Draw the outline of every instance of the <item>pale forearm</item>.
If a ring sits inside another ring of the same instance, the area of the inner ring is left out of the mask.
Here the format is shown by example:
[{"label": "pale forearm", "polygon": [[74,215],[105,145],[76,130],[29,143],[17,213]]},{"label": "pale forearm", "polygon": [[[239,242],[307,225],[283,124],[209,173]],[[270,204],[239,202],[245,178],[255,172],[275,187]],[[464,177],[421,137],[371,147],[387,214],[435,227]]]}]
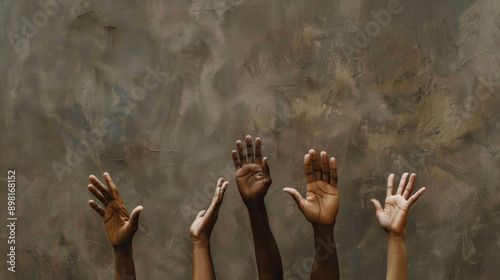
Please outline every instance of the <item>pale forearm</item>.
[{"label": "pale forearm", "polygon": [[194,280],[215,280],[216,278],[212,260],[211,256],[210,247],[209,241],[193,241],[193,271],[192,275]]},{"label": "pale forearm", "polygon": [[283,271],[281,258],[278,247],[273,235],[269,224],[267,212],[264,201],[256,201],[246,204],[249,213],[256,257],[259,276],[259,279],[279,280],[283,279]]},{"label": "pale forearm", "polygon": [[386,236],[388,245],[387,268],[387,273],[386,280],[407,280],[407,260],[405,238],[405,234],[394,234],[388,233]]},{"label": "pale forearm", "polygon": [[315,256],[311,273],[311,280],[338,280],[340,277],[337,253],[337,249],[335,244],[334,231],[334,225],[314,225],[313,223],[314,235]]},{"label": "pale forearm", "polygon": [[114,248],[114,280],[129,279],[136,279],[135,267],[133,257],[133,248],[131,243],[130,245],[126,245]]}]

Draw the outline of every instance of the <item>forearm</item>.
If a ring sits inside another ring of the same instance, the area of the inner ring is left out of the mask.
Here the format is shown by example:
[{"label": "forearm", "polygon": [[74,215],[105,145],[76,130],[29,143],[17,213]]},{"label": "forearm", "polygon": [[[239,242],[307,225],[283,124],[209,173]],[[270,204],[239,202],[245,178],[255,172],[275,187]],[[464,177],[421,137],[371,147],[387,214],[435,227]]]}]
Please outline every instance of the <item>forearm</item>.
[{"label": "forearm", "polygon": [[387,268],[387,273],[386,280],[407,280],[407,260],[405,238],[405,234],[394,234],[388,233],[386,236],[388,245]]},{"label": "forearm", "polygon": [[313,225],[314,235],[315,256],[311,273],[311,280],[335,280],[340,279],[337,251],[334,235],[334,225]]},{"label": "forearm", "polygon": [[208,240],[204,241],[193,241],[193,273],[192,271],[193,280],[216,280],[210,249],[210,245]]},{"label": "forearm", "polygon": [[259,276],[259,279],[268,279],[272,280],[279,279],[279,280],[283,279],[283,272],[282,263],[278,247],[273,235],[269,224],[267,212],[264,201],[256,201],[246,204],[249,214],[253,238],[256,258]]},{"label": "forearm", "polygon": [[133,257],[133,249],[132,244],[118,247],[114,248],[114,280],[125,279],[136,279],[135,267]]}]

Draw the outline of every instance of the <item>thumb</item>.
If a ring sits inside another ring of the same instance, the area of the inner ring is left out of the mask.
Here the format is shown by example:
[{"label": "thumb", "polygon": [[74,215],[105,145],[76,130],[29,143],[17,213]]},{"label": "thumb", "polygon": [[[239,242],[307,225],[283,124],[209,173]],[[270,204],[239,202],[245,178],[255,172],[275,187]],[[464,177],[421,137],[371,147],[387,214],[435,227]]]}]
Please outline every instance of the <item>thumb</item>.
[{"label": "thumb", "polygon": [[205,215],[207,211],[206,210],[202,210],[197,214],[196,219],[197,219],[204,216]]},{"label": "thumb", "polygon": [[379,201],[375,199],[371,199],[370,201],[372,204],[375,210],[375,214],[378,216],[383,210],[383,209],[380,202]]},{"label": "thumb", "polygon": [[141,211],[142,213],[143,207],[141,206],[137,206],[132,212],[130,216],[130,218],[129,222],[132,229],[134,229],[134,231],[138,229],[139,222],[139,218]]},{"label": "thumb", "polygon": [[303,200],[304,200],[297,190],[296,190],[292,188],[284,188],[283,191],[289,194],[290,194],[297,204],[300,210],[302,211],[303,207]]}]

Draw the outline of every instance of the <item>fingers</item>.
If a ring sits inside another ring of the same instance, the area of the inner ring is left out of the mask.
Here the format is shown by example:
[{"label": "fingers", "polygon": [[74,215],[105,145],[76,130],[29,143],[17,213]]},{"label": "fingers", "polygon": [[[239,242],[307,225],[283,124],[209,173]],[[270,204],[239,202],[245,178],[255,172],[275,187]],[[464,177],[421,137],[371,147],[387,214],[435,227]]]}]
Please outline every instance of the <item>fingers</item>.
[{"label": "fingers", "polygon": [[270,169],[267,161],[267,157],[264,157],[263,160],[262,167],[264,171],[267,175],[270,175]]},{"label": "fingers", "polygon": [[405,188],[409,173],[404,173],[401,178],[396,194],[398,195],[402,195]]},{"label": "fingers", "polygon": [[377,200],[375,199],[371,199],[370,201],[372,204],[374,208],[376,216],[379,216],[383,211],[383,209],[381,203]]},{"label": "fingers", "polygon": [[93,200],[89,200],[88,203],[92,209],[94,209],[102,218],[105,214],[105,212],[103,208],[96,204]]},{"label": "fingers", "polygon": [[337,171],[336,160],[334,157],[331,157],[330,160],[330,165],[329,163],[330,169],[330,183],[333,187],[337,187],[338,179]]},{"label": "fingers", "polygon": [[292,188],[284,188],[283,191],[289,194],[290,194],[297,204],[299,209],[302,211],[304,206],[304,200],[297,190],[296,190]]},{"label": "fingers", "polygon": [[314,181],[313,169],[312,168],[310,156],[311,155],[307,154],[304,157],[304,172],[306,177],[307,183],[310,183]]},{"label": "fingers", "polygon": [[138,229],[139,223],[139,218],[141,211],[142,213],[143,207],[141,206],[137,206],[132,212],[130,216],[130,220],[129,221],[131,229],[135,231]]},{"label": "fingers", "polygon": [[261,165],[262,163],[262,154],[261,145],[262,143],[260,138],[258,136],[255,140],[255,163]]},{"label": "fingers", "polygon": [[111,177],[108,172],[104,172],[103,175],[104,178],[112,196],[114,199],[118,194],[118,190]]},{"label": "fingers", "polygon": [[394,174],[390,174],[388,178],[387,184],[387,188],[386,195],[387,197],[392,195],[393,194],[394,182],[394,176],[395,176]]},{"label": "fingers", "polygon": [[90,192],[97,198],[106,206],[107,205],[107,201],[106,199],[99,190],[98,190],[91,184],[90,183],[87,187]]},{"label": "fingers", "polygon": [[214,203],[215,214],[217,215],[221,205],[222,205],[224,195],[227,188],[229,184],[229,182],[225,181],[222,177],[221,179],[219,179],[220,185],[218,182],[218,186],[216,192],[216,199]]},{"label": "fingers", "polygon": [[219,201],[218,205],[220,206],[222,203],[225,192],[229,184],[229,182],[228,181],[224,181],[221,187],[220,186]]},{"label": "fingers", "polygon": [[309,149],[309,154],[312,165],[312,167],[314,175],[314,180],[321,180],[322,177],[321,172],[321,165],[319,161],[315,150],[311,149],[310,151]]},{"label": "fingers", "polygon": [[320,153],[321,163],[322,180],[325,182],[329,184],[330,182],[330,169],[328,161],[327,153],[323,151]]},{"label": "fingers", "polygon": [[409,206],[410,206],[415,203],[418,199],[424,192],[426,190],[425,186],[424,188],[419,189],[416,193],[409,198],[408,201]]},{"label": "fingers", "polygon": [[223,178],[219,178],[216,189],[215,190],[214,196],[210,206],[209,207],[206,212],[210,215],[214,210],[217,214],[219,208],[222,203],[224,194],[227,187],[229,183]]},{"label": "fingers", "polygon": [[248,163],[254,163],[254,153],[252,139],[250,135],[247,135],[245,138],[247,149],[247,159]]},{"label": "fingers", "polygon": [[408,184],[406,186],[402,195],[406,200],[408,200],[411,194],[416,177],[416,174],[412,173],[410,176]]},{"label": "fingers", "polygon": [[238,154],[241,164],[241,166],[245,165],[247,163],[246,158],[245,154],[244,156],[244,151],[242,142],[239,139],[236,143]]},{"label": "fingers", "polygon": [[89,178],[90,181],[94,187],[96,187],[107,200],[112,200],[112,198],[109,192],[109,189],[99,180],[93,175],[90,175]]},{"label": "fingers", "polygon": [[237,153],[234,149],[232,152],[232,157],[235,168],[237,170],[242,167],[241,163],[239,159],[238,152]]}]

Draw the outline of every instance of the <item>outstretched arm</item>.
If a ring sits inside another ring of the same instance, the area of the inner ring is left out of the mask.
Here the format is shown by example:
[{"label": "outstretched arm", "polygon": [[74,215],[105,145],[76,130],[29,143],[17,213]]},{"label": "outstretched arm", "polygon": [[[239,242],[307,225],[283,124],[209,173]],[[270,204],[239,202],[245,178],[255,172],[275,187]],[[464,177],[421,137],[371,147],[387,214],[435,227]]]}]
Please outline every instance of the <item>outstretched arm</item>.
[{"label": "outstretched arm", "polygon": [[255,143],[255,152],[254,150],[251,136],[246,136],[245,140],[247,148],[247,153],[245,156],[242,142],[238,140],[236,143],[238,151],[232,150],[232,156],[236,171],[236,182],[241,197],[247,208],[249,214],[259,277],[260,280],[264,279],[279,280],[283,279],[283,272],[282,263],[278,247],[275,240],[270,227],[266,208],[264,198],[272,182],[269,168],[266,158],[262,158],[261,142],[260,138],[256,138]]},{"label": "outstretched arm", "polygon": [[106,182],[107,187],[93,175],[88,176],[91,183],[88,186],[89,191],[102,202],[104,208],[96,204],[93,200],[89,200],[89,205],[102,217],[110,243],[113,247],[114,253],[114,280],[127,278],[125,279],[136,279],[136,276],[133,255],[132,238],[138,229],[139,215],[143,208],[139,206],[134,209],[130,216],[121,198],[117,188],[108,173],[104,173],[103,176]]},{"label": "outstretched arm", "polygon": [[394,179],[394,174],[391,174],[388,179],[385,205],[383,209],[379,201],[375,199],[371,200],[376,212],[376,216],[380,225],[386,234],[388,244],[387,271],[386,280],[403,280],[407,279],[407,260],[405,238],[405,230],[408,212],[411,207],[425,190],[425,188],[419,189],[414,195],[410,196],[412,191],[416,176],[415,174],[411,174],[408,182],[408,173],[404,173],[402,177],[396,193],[397,194],[393,195]]},{"label": "outstretched arm", "polygon": [[222,177],[218,181],[214,197],[211,204],[207,210],[200,211],[190,228],[190,234],[193,244],[193,280],[215,280],[216,278],[210,251],[210,237],[214,226],[218,217],[218,212],[222,202],[224,194],[228,184]]},{"label": "outstretched arm", "polygon": [[335,158],[328,159],[327,153],[323,151],[318,158],[315,150],[311,150],[304,156],[304,169],[307,181],[307,192],[305,200],[296,189],[288,188],[282,189],[291,195],[298,205],[299,209],[313,226],[315,245],[315,256],[311,274],[311,279],[316,280],[335,280],[340,279],[337,252],[334,236],[334,229],[335,221],[339,206],[339,194],[337,186],[338,179],[337,175]]}]

